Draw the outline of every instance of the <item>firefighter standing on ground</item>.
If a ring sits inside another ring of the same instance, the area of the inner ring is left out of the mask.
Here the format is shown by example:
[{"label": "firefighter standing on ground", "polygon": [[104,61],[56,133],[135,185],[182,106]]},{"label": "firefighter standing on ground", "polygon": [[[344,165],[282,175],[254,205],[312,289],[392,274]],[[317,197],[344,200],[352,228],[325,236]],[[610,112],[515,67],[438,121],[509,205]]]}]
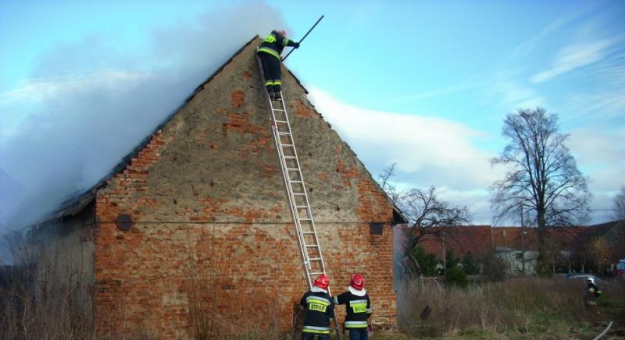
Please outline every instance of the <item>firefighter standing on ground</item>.
[{"label": "firefighter standing on ground", "polygon": [[310,291],[306,292],[300,301],[300,305],[304,307],[306,312],[302,334],[302,340],[313,340],[316,335],[318,340],[329,340],[330,329],[329,325],[334,316],[334,305],[328,292],[329,280],[327,276],[322,274],[314,281],[313,286]]},{"label": "firefighter standing on ground", "polygon": [[345,321],[345,327],[349,332],[349,340],[368,340],[368,320],[372,313],[370,299],[364,287],[365,281],[363,276],[356,274],[351,277],[350,286],[346,292],[334,297],[334,300],[337,305],[345,303],[347,314]]},{"label": "firefighter standing on ground", "polygon": [[270,35],[265,38],[261,44],[257,52],[260,59],[265,79],[265,85],[271,99],[275,99],[278,97],[281,90],[281,54],[285,46],[290,46],[295,48],[299,48],[299,43],[291,40],[287,38],[287,33],[283,30],[273,30]]},{"label": "firefighter standing on ground", "polygon": [[595,282],[594,278],[589,277],[587,280],[587,286],[585,290],[584,300],[586,306],[596,306],[598,298],[600,297],[602,293],[599,289]]}]

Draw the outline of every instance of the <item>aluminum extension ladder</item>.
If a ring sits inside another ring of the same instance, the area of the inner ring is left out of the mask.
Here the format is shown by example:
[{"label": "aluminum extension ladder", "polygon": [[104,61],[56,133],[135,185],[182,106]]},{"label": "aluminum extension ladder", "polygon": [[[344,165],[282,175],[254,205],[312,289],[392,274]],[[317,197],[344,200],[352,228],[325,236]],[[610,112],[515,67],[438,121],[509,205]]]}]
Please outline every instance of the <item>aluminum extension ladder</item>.
[{"label": "aluminum extension ladder", "polygon": [[[274,140],[278,153],[284,181],[287,190],[290,208],[296,228],[301,253],[304,263],[306,277],[309,288],[312,288],[314,279],[321,274],[327,275],[325,264],[316,230],[303,176],[293,137],[287,110],[281,91],[279,97],[273,100],[267,96],[272,115],[272,129]],[[335,327],[330,329],[335,331],[339,339],[343,340],[335,310],[333,315]],[[262,76],[262,69],[259,58],[257,58]],[[331,296],[330,286],[327,293]],[[274,103],[278,104],[277,108]]]}]

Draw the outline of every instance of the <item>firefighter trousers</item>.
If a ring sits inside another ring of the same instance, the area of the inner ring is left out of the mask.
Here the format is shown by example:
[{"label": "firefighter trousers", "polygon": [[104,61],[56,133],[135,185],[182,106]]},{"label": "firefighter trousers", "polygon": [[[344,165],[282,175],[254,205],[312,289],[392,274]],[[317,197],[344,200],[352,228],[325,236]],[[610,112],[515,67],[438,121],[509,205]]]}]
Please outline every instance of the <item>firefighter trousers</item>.
[{"label": "firefighter trousers", "polygon": [[258,54],[261,61],[262,68],[266,87],[268,92],[281,92],[281,61],[274,56],[267,53],[260,52]]}]

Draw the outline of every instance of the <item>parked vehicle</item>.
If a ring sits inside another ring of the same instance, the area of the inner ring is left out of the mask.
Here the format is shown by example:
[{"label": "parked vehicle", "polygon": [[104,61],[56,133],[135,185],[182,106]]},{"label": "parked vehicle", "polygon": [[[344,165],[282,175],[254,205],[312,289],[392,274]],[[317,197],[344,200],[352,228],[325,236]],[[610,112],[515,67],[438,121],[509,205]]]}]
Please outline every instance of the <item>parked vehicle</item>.
[{"label": "parked vehicle", "polygon": [[615,274],[618,276],[625,276],[625,259],[621,259],[617,265],[615,270]]}]

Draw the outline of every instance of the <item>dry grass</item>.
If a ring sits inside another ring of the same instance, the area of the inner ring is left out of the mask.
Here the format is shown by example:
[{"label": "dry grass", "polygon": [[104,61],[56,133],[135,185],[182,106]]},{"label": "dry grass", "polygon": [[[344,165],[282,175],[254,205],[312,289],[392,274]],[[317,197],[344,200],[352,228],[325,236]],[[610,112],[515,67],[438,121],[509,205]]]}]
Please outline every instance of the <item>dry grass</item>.
[{"label": "dry grass", "polygon": [[[625,306],[625,284],[621,282],[605,283],[603,289],[606,293],[598,310],[587,310],[582,302],[583,282],[567,282],[561,278],[550,279],[525,278],[472,286],[466,289],[446,288],[433,282],[409,284],[403,291],[404,296],[398,303],[400,317],[399,326],[401,330],[413,336],[430,337],[482,339],[584,339],[593,334],[597,335],[597,330],[606,320],[616,320],[623,317],[622,311]],[[419,317],[426,305],[433,309],[428,319],[424,322]]]}]

